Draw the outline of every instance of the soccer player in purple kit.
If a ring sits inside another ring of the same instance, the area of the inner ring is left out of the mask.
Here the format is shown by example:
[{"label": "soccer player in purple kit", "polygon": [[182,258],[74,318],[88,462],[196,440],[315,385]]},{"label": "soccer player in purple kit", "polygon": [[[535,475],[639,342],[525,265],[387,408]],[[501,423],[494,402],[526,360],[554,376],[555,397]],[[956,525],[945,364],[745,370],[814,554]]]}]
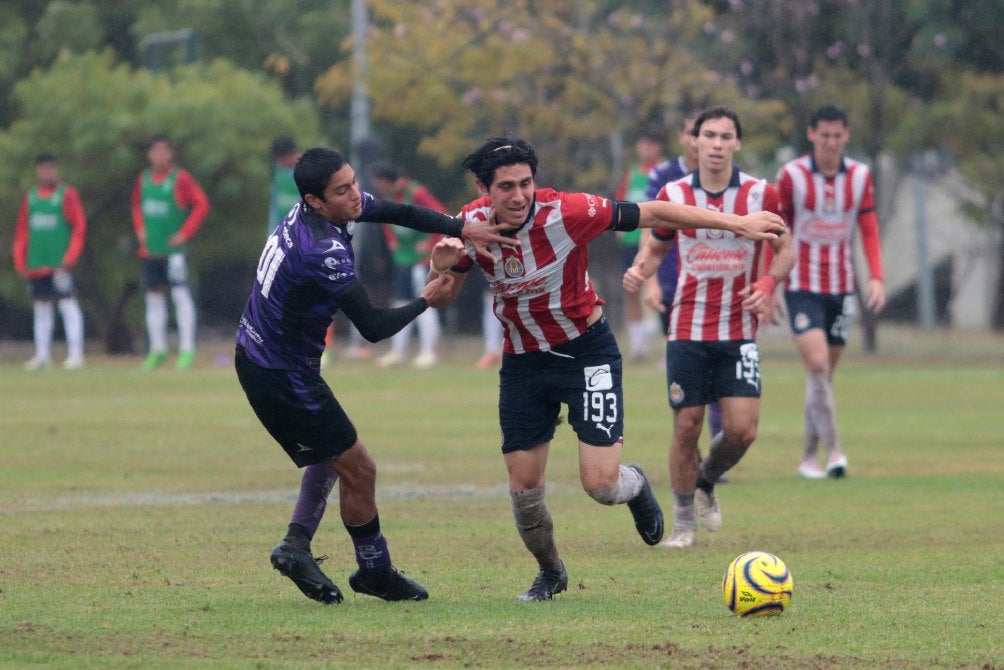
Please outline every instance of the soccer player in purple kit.
[{"label": "soccer player in purple kit", "polygon": [[448,275],[427,284],[420,297],[401,307],[382,309],[373,305],[355,273],[352,234],[357,221],[384,222],[463,238],[481,250],[489,242],[515,243],[499,234],[492,224],[468,222],[425,208],[382,200],[359,190],[354,171],[338,152],[321,147],[305,151],[295,166],[293,175],[302,198],[268,239],[258,263],[256,279],[236,334],[235,366],[242,388],[261,423],[304,473],[287,534],[271,553],[271,565],[290,580],[308,597],[328,604],[342,601],[341,591],[320,569],[311,552],[311,542],[323,515],[331,489],[338,482],[341,519],[353,542],[358,568],[348,577],[352,590],[391,601],[427,599],[425,587],[395,569],[381,528],[375,498],[376,465],[360,440],[353,424],[319,373],[327,328],[337,310],[341,310],[371,343],[391,336],[449,291],[454,278]]}]

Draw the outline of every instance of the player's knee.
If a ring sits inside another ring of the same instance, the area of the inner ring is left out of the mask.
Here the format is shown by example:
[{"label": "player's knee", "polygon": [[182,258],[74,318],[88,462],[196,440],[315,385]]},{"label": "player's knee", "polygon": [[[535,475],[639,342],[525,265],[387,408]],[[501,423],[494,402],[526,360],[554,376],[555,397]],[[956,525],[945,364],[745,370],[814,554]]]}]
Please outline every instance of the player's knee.
[{"label": "player's knee", "polygon": [[744,451],[753,443],[757,435],[757,425],[753,422],[752,424],[738,427],[734,429],[725,429],[725,439],[736,448],[740,449]]},{"label": "player's knee", "polygon": [[617,496],[619,489],[618,482],[599,488],[595,488],[591,489],[583,483],[584,488],[587,494],[594,500],[604,505],[613,505],[617,503]]}]

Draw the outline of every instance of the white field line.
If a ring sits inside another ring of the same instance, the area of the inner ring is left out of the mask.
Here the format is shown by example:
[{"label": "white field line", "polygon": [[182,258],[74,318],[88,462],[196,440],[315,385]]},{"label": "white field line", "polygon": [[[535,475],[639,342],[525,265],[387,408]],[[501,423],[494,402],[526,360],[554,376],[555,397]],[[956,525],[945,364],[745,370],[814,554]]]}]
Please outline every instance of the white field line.
[{"label": "white field line", "polygon": [[[141,507],[172,507],[198,505],[291,502],[296,500],[297,490],[215,492],[177,493],[153,492],[94,494],[53,498],[25,498],[18,500],[0,499],[0,515],[59,511],[88,508]],[[408,484],[377,488],[377,500],[426,499],[461,499],[505,497],[508,490],[506,484],[484,487],[471,485],[433,486]],[[331,496],[332,502],[337,502],[337,490]]]}]

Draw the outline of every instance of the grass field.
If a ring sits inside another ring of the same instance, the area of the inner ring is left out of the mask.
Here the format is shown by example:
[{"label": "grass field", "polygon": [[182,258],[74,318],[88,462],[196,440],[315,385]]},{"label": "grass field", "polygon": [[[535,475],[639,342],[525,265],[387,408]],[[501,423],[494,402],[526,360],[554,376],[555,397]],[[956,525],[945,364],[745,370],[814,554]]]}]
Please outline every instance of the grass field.
[{"label": "grass field", "polygon": [[[332,555],[324,569],[346,592],[345,603],[326,607],[307,599],[269,567],[268,552],[285,531],[299,474],[257,424],[228,366],[213,364],[205,347],[197,369],[140,374],[135,360],[91,358],[85,371],[24,373],[11,355],[0,366],[0,666],[75,668],[469,667],[764,668],[1004,668],[1004,344],[997,339],[972,340],[898,332],[884,335],[882,355],[849,352],[837,376],[836,391],[842,439],[851,461],[847,480],[812,482],[794,476],[800,449],[804,376],[786,341],[764,344],[765,391],[759,438],[719,492],[725,524],[713,537],[701,530],[698,547],[674,551],[642,545],[625,507],[601,508],[578,489],[573,434],[563,426],[552,447],[548,494],[561,551],[570,572],[570,589],[551,603],[516,603],[537,570],[512,526],[495,418],[496,376],[470,368],[476,352],[451,350],[444,365],[432,371],[378,370],[370,362],[338,361],[326,374],[380,466],[378,493],[382,522],[396,564],[430,589],[429,602],[388,603],[350,593],[351,546],[333,505],[314,542],[315,553]],[[645,466],[666,511],[672,514],[666,458],[670,422],[662,373],[654,365],[627,368],[627,458]],[[736,554],[757,548],[785,559],[796,580],[791,608],[777,619],[741,620],[728,613],[720,594],[721,573]]]}]

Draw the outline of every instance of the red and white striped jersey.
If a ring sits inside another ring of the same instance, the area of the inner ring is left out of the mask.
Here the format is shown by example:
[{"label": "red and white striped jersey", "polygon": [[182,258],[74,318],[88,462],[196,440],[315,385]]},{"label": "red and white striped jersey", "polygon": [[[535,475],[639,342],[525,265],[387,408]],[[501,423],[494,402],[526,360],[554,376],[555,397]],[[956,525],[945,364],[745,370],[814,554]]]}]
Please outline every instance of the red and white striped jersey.
[{"label": "red and white striped jersey", "polygon": [[[464,272],[476,263],[484,272],[494,295],[494,312],[505,328],[504,351],[511,353],[545,351],[576,338],[585,331],[588,319],[597,304],[604,304],[596,294],[588,274],[588,243],[613,226],[614,202],[593,194],[560,192],[547,188],[538,188],[528,222],[514,234],[521,246],[511,247],[492,244],[489,248],[495,259],[494,263],[476,255],[471,246],[467,245],[468,256],[454,267]],[[460,215],[468,219],[486,220],[491,207],[489,197],[485,196],[466,205]]]},{"label": "red and white striped jersey", "polygon": [[[758,278],[764,244],[715,228],[677,231],[653,230],[653,236],[664,240],[676,238],[678,246],[680,273],[669,320],[668,339],[700,341],[753,340],[756,334],[757,318],[751,313],[743,310],[740,291]],[[658,199],[738,215],[759,211],[779,212],[777,193],[771,184],[734,168],[730,186],[722,193],[710,194],[701,187],[697,172],[665,185],[658,194]]]},{"label": "red and white striped jersey", "polygon": [[871,173],[867,165],[849,158],[843,158],[841,168],[834,177],[825,177],[817,168],[810,153],[782,165],[777,178],[777,188],[783,215],[792,231],[796,262],[788,278],[787,290],[801,290],[824,294],[843,294],[855,291],[852,253],[855,230],[861,226],[864,249],[873,277],[881,278],[881,260],[876,219],[874,213],[874,191]]}]

